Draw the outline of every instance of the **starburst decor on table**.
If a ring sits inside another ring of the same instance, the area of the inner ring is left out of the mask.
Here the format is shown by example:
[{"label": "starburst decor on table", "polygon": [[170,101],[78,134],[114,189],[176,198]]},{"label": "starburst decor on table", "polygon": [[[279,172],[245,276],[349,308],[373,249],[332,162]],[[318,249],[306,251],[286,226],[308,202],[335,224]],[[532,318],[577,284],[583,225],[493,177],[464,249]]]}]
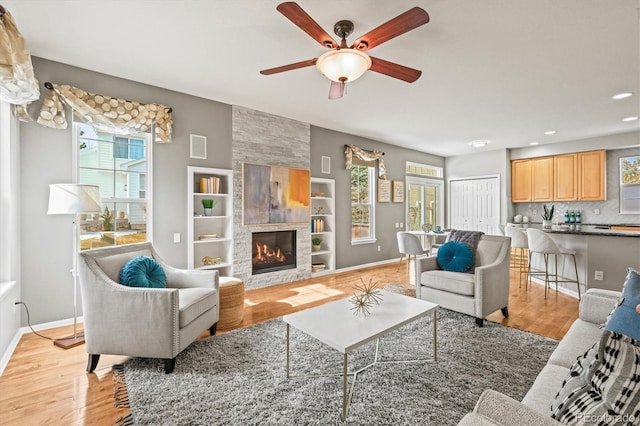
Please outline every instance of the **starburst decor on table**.
[{"label": "starburst decor on table", "polygon": [[370,279],[369,283],[365,283],[361,278],[362,285],[357,285],[353,288],[358,291],[350,300],[353,305],[354,315],[358,316],[361,314],[365,316],[369,315],[371,313],[371,309],[374,305],[378,305],[382,300],[382,296],[379,288],[377,288],[377,282],[374,282]]}]

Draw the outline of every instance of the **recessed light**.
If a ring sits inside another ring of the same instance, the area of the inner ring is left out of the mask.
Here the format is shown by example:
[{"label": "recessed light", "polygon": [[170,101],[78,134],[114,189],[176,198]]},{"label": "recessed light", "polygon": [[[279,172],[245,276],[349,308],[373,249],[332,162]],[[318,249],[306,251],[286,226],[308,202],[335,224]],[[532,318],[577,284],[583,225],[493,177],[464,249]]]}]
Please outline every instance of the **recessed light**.
[{"label": "recessed light", "polygon": [[534,142],[531,142],[528,144],[534,146],[539,144],[539,142],[537,141],[532,141]]},{"label": "recessed light", "polygon": [[475,140],[469,143],[470,146],[478,148],[479,147],[483,147],[492,142],[488,140]]},{"label": "recessed light", "polygon": [[627,117],[622,120],[622,121],[626,122],[635,121],[639,119],[639,117],[635,116],[630,116],[632,117]]},{"label": "recessed light", "polygon": [[551,135],[556,134],[556,131],[554,130],[548,130],[550,131],[545,131],[544,134],[547,135]]},{"label": "recessed light", "polygon": [[612,99],[618,100],[626,98],[631,96],[634,94],[631,92],[622,92],[624,93],[620,93],[613,96]]}]

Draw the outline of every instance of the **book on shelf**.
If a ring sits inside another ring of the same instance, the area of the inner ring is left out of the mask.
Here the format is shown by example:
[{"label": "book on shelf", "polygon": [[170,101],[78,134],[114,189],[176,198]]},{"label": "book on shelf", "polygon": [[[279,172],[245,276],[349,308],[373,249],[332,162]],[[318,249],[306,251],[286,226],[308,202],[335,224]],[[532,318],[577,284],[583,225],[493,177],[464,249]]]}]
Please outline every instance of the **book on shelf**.
[{"label": "book on shelf", "polygon": [[218,234],[214,233],[204,233],[199,235],[198,239],[201,240],[214,238],[218,238]]},{"label": "book on shelf", "polygon": [[210,176],[212,177],[200,177],[200,193],[214,193],[216,194],[220,192],[220,177]]},{"label": "book on shelf", "polygon": [[324,220],[322,219],[313,219],[311,222],[311,232],[324,232]]}]

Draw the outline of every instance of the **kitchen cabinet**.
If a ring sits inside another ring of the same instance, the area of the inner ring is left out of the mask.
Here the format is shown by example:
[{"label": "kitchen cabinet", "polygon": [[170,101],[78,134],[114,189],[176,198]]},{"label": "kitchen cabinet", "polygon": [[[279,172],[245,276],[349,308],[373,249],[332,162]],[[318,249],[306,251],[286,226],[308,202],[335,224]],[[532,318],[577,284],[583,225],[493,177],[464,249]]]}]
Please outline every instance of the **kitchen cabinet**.
[{"label": "kitchen cabinet", "polygon": [[513,160],[511,166],[511,177],[512,183],[511,188],[512,202],[526,202],[531,201],[531,175],[532,171],[531,166],[531,159],[524,159],[522,160]]},{"label": "kitchen cabinet", "polygon": [[586,201],[595,201],[606,200],[605,184],[606,180],[606,152],[603,150],[596,151],[582,152],[578,153],[578,199]]},{"label": "kitchen cabinet", "polygon": [[545,202],[554,200],[554,158],[550,156],[548,157],[540,157],[532,159],[532,201],[537,202]]},{"label": "kitchen cabinet", "polygon": [[559,155],[516,160],[512,160],[512,202],[539,202],[562,201],[597,201],[606,199],[605,186],[606,164],[606,150],[600,150]]},{"label": "kitchen cabinet", "polygon": [[554,156],[554,192],[556,201],[573,201],[578,199],[578,154],[572,153],[573,154],[558,155]]}]

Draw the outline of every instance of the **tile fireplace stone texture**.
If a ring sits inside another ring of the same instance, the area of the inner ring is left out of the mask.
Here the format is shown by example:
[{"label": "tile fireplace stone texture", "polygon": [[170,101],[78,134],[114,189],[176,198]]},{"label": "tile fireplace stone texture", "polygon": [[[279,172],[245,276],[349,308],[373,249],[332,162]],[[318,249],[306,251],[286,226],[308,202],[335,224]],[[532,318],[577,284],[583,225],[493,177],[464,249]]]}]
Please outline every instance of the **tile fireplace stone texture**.
[{"label": "tile fireplace stone texture", "polygon": [[[258,288],[280,283],[311,278],[311,257],[310,228],[308,223],[264,226],[243,226],[242,221],[242,162],[258,164],[279,165],[306,169],[310,169],[310,125],[305,123],[237,106],[232,106],[232,160],[234,196],[234,258],[233,275],[243,281],[246,289]],[[287,230],[296,230],[297,268],[256,275],[252,275],[251,254],[252,232]]]}]

